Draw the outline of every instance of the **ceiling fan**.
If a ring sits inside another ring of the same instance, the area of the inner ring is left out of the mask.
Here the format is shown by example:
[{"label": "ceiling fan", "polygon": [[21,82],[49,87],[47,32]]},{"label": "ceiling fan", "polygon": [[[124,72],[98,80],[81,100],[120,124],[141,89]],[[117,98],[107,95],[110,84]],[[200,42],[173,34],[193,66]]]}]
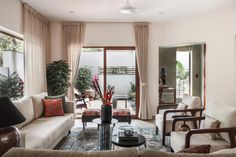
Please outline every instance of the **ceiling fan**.
[{"label": "ceiling fan", "polygon": [[139,9],[135,7],[131,6],[129,0],[126,0],[126,4],[120,9],[120,12],[124,14],[131,14],[139,12]]}]

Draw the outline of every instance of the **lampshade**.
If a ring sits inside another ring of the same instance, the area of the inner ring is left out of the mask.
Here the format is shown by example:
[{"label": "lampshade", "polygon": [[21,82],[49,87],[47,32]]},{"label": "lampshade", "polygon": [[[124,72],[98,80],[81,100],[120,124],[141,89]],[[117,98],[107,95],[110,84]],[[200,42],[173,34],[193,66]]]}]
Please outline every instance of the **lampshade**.
[{"label": "lampshade", "polygon": [[8,97],[0,97],[0,128],[4,127],[8,127],[14,125],[24,122],[26,120],[25,118],[15,106]]}]

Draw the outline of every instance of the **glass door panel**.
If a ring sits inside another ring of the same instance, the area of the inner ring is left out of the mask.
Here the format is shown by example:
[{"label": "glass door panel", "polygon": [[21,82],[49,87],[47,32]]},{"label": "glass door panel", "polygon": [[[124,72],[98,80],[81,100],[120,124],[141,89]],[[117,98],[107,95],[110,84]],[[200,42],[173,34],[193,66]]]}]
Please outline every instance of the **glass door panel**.
[{"label": "glass door panel", "polygon": [[114,86],[113,106],[113,108],[122,109],[129,109],[132,115],[136,115],[136,68],[135,51],[133,50],[107,50],[106,53],[106,87],[109,88],[109,86]]}]

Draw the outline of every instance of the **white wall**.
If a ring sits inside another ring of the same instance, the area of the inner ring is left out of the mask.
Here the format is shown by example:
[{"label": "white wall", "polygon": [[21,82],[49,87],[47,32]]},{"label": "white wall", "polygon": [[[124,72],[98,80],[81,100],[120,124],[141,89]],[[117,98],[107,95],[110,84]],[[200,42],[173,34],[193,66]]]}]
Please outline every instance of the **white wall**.
[{"label": "white wall", "polygon": [[[87,23],[86,25],[85,36],[85,40],[84,45],[87,46],[134,46],[134,37],[132,24],[128,23]],[[52,54],[51,55],[52,61],[55,60],[63,59],[64,55],[63,54],[63,48],[62,41],[63,43],[62,34],[62,24],[59,22],[52,22],[50,23],[51,29],[51,50]]]},{"label": "white wall", "polygon": [[[228,105],[235,106],[236,102],[234,89],[236,89],[236,44],[235,40],[236,30],[236,10],[229,10],[227,11],[221,12],[185,20],[166,23],[151,23],[149,28],[150,30],[148,62],[148,81],[150,104],[152,107],[152,113],[154,114],[156,110],[156,106],[158,105],[158,99],[159,55],[159,46],[163,46],[197,42],[206,42],[207,47],[206,56],[206,82],[207,88],[206,94],[207,105],[211,105],[215,102],[222,103],[222,105]],[[87,46],[134,46],[134,37],[133,28],[131,23],[88,23],[86,27],[85,44]],[[51,58],[59,58],[63,56],[60,51],[54,51]],[[58,33],[60,32],[54,33],[54,38],[63,37]],[[55,43],[52,48],[55,46],[62,50],[62,45]],[[52,28],[52,36],[54,30]]]},{"label": "white wall", "polygon": [[20,1],[18,0],[0,0],[0,26],[2,26],[15,32],[22,34],[22,6]]},{"label": "white wall", "polygon": [[222,12],[206,15],[200,17],[187,20],[183,21],[166,23],[163,26],[163,45],[167,45],[184,43],[193,42],[206,42],[206,94],[207,106],[211,105],[215,102],[221,103],[223,105],[227,105],[236,106],[235,92],[236,86],[236,43],[235,39],[236,31],[236,10],[230,10]]}]

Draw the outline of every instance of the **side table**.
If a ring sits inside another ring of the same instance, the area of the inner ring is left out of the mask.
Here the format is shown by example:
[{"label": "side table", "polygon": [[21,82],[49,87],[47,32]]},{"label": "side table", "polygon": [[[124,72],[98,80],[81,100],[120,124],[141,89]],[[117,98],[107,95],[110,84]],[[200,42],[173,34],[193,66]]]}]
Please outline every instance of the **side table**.
[{"label": "side table", "polygon": [[93,122],[99,125],[99,136],[100,150],[110,150],[111,148],[111,134],[112,136],[111,129],[111,125],[113,126],[114,124],[118,122],[119,121],[115,119],[111,119],[113,120],[109,123],[102,123],[101,118],[97,118],[93,120]]}]

